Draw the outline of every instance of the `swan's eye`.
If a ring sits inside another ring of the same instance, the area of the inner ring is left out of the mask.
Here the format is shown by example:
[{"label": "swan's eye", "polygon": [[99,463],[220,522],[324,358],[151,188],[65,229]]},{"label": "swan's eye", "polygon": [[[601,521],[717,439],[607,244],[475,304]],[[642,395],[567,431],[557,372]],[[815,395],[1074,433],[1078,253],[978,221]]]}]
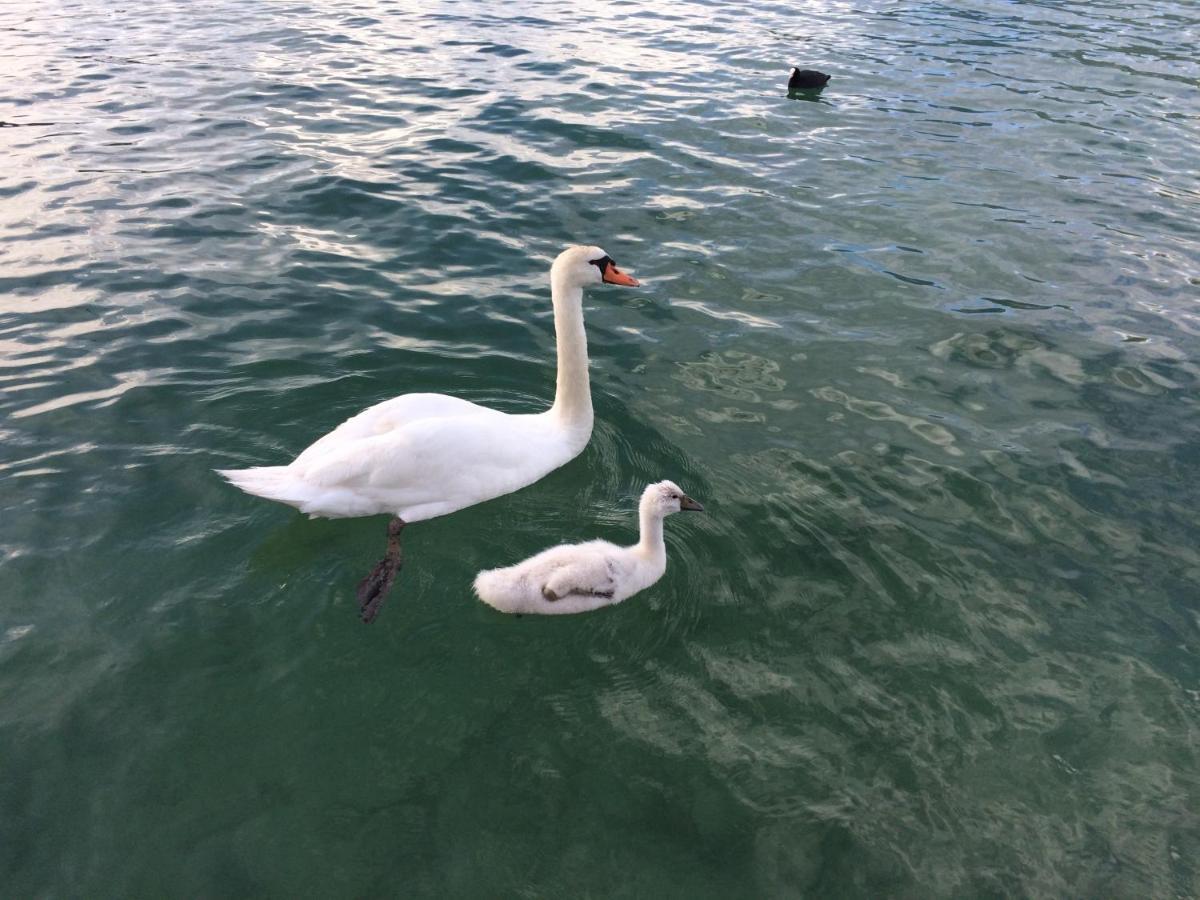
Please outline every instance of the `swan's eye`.
[{"label": "swan's eye", "polygon": [[589,260],[589,264],[597,266],[602,276],[604,275],[608,267],[614,265],[614,261],[607,255],[594,260]]}]

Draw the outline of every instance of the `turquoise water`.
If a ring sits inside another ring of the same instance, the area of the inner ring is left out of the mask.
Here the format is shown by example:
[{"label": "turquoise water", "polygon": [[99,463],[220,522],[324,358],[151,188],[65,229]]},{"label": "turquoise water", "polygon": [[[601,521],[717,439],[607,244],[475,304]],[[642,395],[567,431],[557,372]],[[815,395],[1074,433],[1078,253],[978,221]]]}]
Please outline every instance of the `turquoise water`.
[{"label": "turquoise water", "polygon": [[[1197,109],[1199,12],[1193,3],[455,3],[151,3],[128,7],[53,1],[2,7],[0,226],[0,875],[5,896],[1188,897],[1200,895],[1200,524]],[[545,269],[566,242],[599,243],[646,287],[594,290],[586,302],[597,426],[585,454],[532,488],[407,530],[405,570],[376,624],[357,622],[354,586],[383,550],[385,519],[315,521],[222,484],[213,468],[280,463],[356,410],[403,391],[440,390],[514,411],[539,410],[553,394],[553,335]],[[671,565],[657,586],[614,609],[559,619],[501,617],[471,597],[473,574],[567,539],[631,540],[640,487],[673,477],[708,510],[666,522]],[[792,63],[834,73],[821,95],[789,99],[783,87]]]}]

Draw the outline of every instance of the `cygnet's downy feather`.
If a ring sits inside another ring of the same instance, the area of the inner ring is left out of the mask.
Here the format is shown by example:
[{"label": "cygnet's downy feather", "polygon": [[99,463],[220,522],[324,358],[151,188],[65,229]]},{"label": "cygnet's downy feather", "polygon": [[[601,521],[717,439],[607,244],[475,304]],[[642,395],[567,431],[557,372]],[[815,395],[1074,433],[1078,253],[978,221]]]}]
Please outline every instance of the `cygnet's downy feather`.
[{"label": "cygnet's downy feather", "polygon": [[635,546],[623,547],[601,540],[552,547],[513,566],[480,572],[474,583],[475,591],[482,601],[503,613],[570,614],[583,612],[618,603],[658,581],[666,570],[666,550],[662,530],[664,517],[680,510],[702,511],[703,507],[670,481],[663,481],[646,487],[639,504],[640,540]]}]

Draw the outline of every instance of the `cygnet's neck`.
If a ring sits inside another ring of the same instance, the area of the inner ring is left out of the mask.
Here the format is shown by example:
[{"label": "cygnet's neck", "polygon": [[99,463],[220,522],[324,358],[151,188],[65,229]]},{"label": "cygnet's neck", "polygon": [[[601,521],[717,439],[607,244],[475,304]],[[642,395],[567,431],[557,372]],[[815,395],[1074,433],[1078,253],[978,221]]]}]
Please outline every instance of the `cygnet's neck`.
[{"label": "cygnet's neck", "polygon": [[567,281],[562,272],[555,268],[551,272],[551,286],[557,348],[557,379],[555,400],[551,411],[567,426],[590,435],[593,423],[593,416],[588,369],[587,347],[582,308],[582,288]]},{"label": "cygnet's neck", "polygon": [[639,554],[651,559],[665,559],[666,550],[663,535],[663,526],[664,516],[661,510],[650,500],[643,500],[639,506],[640,540],[636,547]]}]

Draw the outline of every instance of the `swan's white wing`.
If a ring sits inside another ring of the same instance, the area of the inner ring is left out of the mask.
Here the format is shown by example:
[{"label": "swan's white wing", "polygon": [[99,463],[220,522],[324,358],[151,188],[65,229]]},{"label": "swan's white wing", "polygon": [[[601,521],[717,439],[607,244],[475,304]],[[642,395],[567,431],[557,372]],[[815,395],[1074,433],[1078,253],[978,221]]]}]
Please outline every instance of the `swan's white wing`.
[{"label": "swan's white wing", "polygon": [[311,463],[337,448],[349,446],[359,440],[386,434],[404,426],[422,420],[496,413],[496,411],[452,396],[430,393],[415,393],[392,398],[374,405],[353,416],[306,448],[293,463]]},{"label": "swan's white wing", "polygon": [[306,483],[325,493],[329,500],[312,504],[304,510],[317,515],[347,515],[340,508],[371,506],[379,512],[392,512],[410,522],[441,515],[512,491],[529,484],[566,462],[577,452],[543,416],[512,416],[472,405],[471,413],[465,416],[429,417],[401,424],[374,435],[328,442],[318,452],[316,444],[289,467]]}]

